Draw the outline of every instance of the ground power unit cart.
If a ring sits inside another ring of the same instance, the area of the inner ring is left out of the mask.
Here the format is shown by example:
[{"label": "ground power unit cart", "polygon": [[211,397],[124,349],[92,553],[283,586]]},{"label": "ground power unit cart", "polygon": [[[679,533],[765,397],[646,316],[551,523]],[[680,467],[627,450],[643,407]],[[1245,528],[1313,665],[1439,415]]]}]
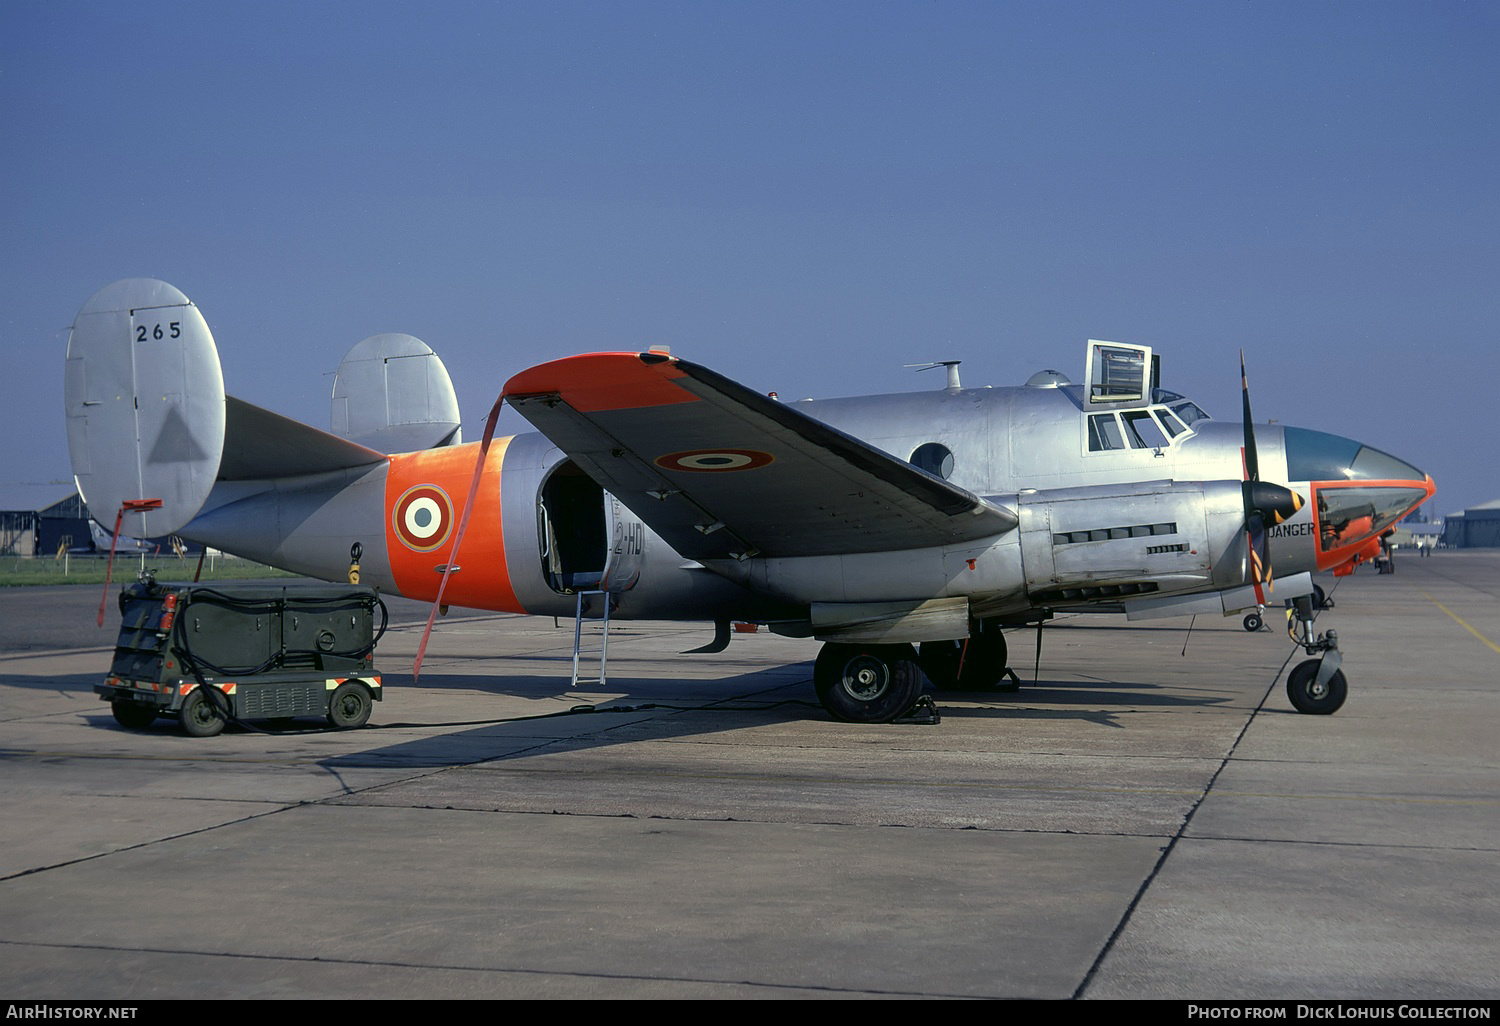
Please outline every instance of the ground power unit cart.
[{"label": "ground power unit cart", "polygon": [[387,624],[387,609],[372,589],[312,582],[264,581],[196,583],[158,583],[149,575],[122,590],[119,601],[122,620],[109,676],[93,690],[109,703],[117,723],[130,728],[145,728],[161,716],[176,716],[186,733],[197,738],[217,735],[229,721],[290,721],[299,717],[322,716],[335,728],[361,727],[369,719],[373,702],[382,698],[381,676],[374,667],[374,649]]}]

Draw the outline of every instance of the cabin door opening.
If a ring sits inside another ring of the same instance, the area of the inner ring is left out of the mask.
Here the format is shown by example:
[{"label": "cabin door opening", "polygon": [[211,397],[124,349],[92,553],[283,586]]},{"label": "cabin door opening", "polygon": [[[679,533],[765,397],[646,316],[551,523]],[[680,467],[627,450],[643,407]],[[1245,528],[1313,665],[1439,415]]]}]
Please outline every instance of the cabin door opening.
[{"label": "cabin door opening", "polygon": [[569,459],[555,468],[542,485],[538,497],[538,532],[543,575],[551,589],[563,594],[598,588],[605,572],[608,550],[603,490]]}]

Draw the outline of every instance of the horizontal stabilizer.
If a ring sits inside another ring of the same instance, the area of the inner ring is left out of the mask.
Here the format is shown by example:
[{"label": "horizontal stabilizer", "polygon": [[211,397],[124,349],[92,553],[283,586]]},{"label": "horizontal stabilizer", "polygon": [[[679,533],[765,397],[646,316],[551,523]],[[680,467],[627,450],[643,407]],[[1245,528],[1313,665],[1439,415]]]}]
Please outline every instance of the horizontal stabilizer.
[{"label": "horizontal stabilizer", "polygon": [[543,364],[514,376],[504,388],[507,401],[682,555],[698,560],[815,555],[905,549],[971,541],[1014,529],[1017,516],[885,452],[698,365],[657,353],[588,354]]},{"label": "horizontal stabilizer", "polygon": [[226,405],[226,425],[219,478],[226,481],[281,478],[354,468],[384,461],[387,457],[380,452],[228,395]]}]

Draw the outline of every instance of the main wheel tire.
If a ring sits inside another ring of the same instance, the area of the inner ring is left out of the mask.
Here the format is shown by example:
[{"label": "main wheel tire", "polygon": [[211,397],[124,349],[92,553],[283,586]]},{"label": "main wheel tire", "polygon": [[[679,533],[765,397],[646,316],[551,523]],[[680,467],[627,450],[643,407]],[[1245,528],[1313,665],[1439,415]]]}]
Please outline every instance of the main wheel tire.
[{"label": "main wheel tire", "polygon": [[1245,616],[1243,620],[1243,626],[1245,631],[1250,632],[1255,632],[1260,630],[1263,625],[1263,618],[1257,613],[1250,613]]},{"label": "main wheel tire", "polygon": [[1287,694],[1294,707],[1303,714],[1326,715],[1336,712],[1345,702],[1347,695],[1347,682],[1341,670],[1336,670],[1327,682],[1321,687],[1316,683],[1320,660],[1311,659],[1303,662],[1293,669],[1287,680]]},{"label": "main wheel tire", "polygon": [[199,686],[184,699],[179,715],[184,732],[190,736],[204,738],[218,735],[225,727],[231,700],[221,692],[215,691],[213,696],[206,695],[204,686]]},{"label": "main wheel tire", "polygon": [[963,655],[964,642],[959,640],[923,641],[919,647],[919,664],[928,681],[938,690],[960,690],[959,673],[960,661]]},{"label": "main wheel tire", "polygon": [[127,700],[112,700],[111,711],[116,722],[122,726],[133,729],[142,729],[150,726],[157,719],[157,710],[152,706],[144,703]]},{"label": "main wheel tire", "polygon": [[1325,590],[1319,585],[1314,585],[1312,595],[1312,602],[1315,609],[1321,610],[1329,607]]},{"label": "main wheel tire", "polygon": [[924,642],[920,644],[919,657],[921,669],[937,690],[965,691],[1016,690],[1009,684],[1006,672],[1008,665],[1008,643],[999,628],[975,632],[968,640]]},{"label": "main wheel tire", "polygon": [[880,723],[889,722],[909,710],[920,697],[923,677],[910,645],[862,645],[826,643],[818,656],[814,669],[814,682],[820,701],[829,713],[839,720],[856,723]]},{"label": "main wheel tire", "polygon": [[346,681],[336,689],[330,699],[327,717],[330,724],[337,729],[353,729],[363,726],[369,719],[372,709],[372,699],[369,691],[364,685],[351,681]]}]

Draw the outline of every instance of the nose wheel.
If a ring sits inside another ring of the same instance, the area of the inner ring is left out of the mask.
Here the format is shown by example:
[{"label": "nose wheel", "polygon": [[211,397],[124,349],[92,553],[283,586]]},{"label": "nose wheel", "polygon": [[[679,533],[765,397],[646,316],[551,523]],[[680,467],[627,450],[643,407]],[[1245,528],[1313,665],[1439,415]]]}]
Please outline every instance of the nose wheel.
[{"label": "nose wheel", "polygon": [[1293,706],[1302,714],[1327,715],[1336,712],[1344,703],[1347,696],[1347,681],[1340,668],[1342,656],[1338,646],[1337,632],[1331,629],[1322,634],[1315,633],[1313,625],[1314,599],[1310,595],[1291,600],[1291,632],[1294,641],[1301,645],[1309,656],[1316,656],[1296,665],[1288,677],[1287,694]]},{"label": "nose wheel", "polygon": [[1290,701],[1299,712],[1316,715],[1328,715],[1338,710],[1344,702],[1347,695],[1347,683],[1341,670],[1334,669],[1325,676],[1322,672],[1324,660],[1309,659],[1296,666],[1288,677],[1287,692]]}]

